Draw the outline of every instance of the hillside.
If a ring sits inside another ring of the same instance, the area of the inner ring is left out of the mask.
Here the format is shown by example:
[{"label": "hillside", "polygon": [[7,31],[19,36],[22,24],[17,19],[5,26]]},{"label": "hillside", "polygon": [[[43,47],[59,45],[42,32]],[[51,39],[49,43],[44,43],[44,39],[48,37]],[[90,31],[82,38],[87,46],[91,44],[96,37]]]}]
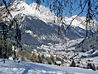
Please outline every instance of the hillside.
[{"label": "hillside", "polygon": [[[25,31],[24,29],[25,32],[22,37],[22,43],[24,44],[31,45],[35,45],[40,46],[38,45],[46,44],[47,46],[47,43],[57,44],[60,43],[65,43],[67,39],[71,40],[75,39],[82,38],[85,36],[85,30],[84,30],[80,28],[79,27],[75,28],[76,31],[74,31],[71,29],[70,29],[65,33],[67,34],[63,33],[63,35],[60,30],[59,35],[58,34],[58,26],[57,25],[53,25],[51,30],[51,26],[38,19],[35,19],[31,16],[26,16],[25,19],[24,23]],[[82,33],[78,31],[81,30],[82,32]],[[31,19],[32,20],[29,19],[30,17]],[[73,27],[72,28],[74,29]]]},{"label": "hillside", "polygon": [[92,36],[91,36],[84,41],[83,44],[83,48],[81,45],[79,48],[77,44],[76,46],[77,50],[82,50],[82,48],[86,50],[84,51],[88,51],[92,49],[93,49],[93,52],[97,50],[98,50],[98,45],[97,47],[98,43],[98,34],[96,33]]},{"label": "hillside", "polygon": [[40,64],[36,63],[29,63],[20,61],[20,63],[17,62],[19,61],[15,61],[15,62],[11,60],[5,60],[5,64],[3,64],[3,59],[0,59],[0,74],[97,74],[98,72],[98,71],[94,71],[89,69],[90,70],[77,68],[65,67],[61,67],[53,65]]},{"label": "hillside", "polygon": [[[22,43],[28,45],[33,46],[31,47],[41,46],[43,44],[47,45],[49,43],[55,44],[64,43],[67,41],[65,40],[74,40],[80,38],[84,38],[85,36],[86,31],[85,30],[85,24],[86,24],[85,22],[86,18],[84,17],[77,17],[73,22],[71,27],[70,25],[70,27],[66,32],[65,34],[65,30],[66,28],[70,23],[71,21],[75,16],[68,18],[66,17],[62,20],[65,22],[64,29],[63,29],[61,21],[59,24],[57,20],[57,19],[61,19],[56,17],[54,13],[49,10],[49,8],[47,8],[41,5],[39,8],[39,9],[40,10],[36,9],[37,5],[36,3],[31,3],[33,4],[28,5],[25,3],[21,1],[20,0],[16,6],[18,8],[16,9],[12,12],[12,16],[13,14],[14,18],[18,18],[16,19],[21,22],[20,20],[23,20],[24,21],[20,27],[21,28],[23,32],[25,32],[22,36]],[[96,27],[96,22],[97,24],[96,20],[94,25],[93,23],[93,27]],[[14,5],[18,2],[17,1],[13,3]],[[24,8],[19,11],[17,11],[21,8]],[[61,33],[62,30],[64,30],[64,33]],[[61,27],[60,30],[57,28],[60,27]],[[54,19],[55,20],[55,24],[54,21]],[[88,32],[90,32],[89,29]],[[89,33],[92,34],[92,33],[93,32]],[[94,31],[97,29],[93,30]],[[59,32],[57,31],[59,30]],[[55,19],[54,18],[55,16]]]},{"label": "hillside", "polygon": [[[48,43],[55,44],[59,44],[59,43],[63,44],[67,42],[67,41],[74,40],[82,38],[84,38],[86,33],[85,24],[86,26],[86,18],[84,17],[79,17],[79,15],[76,19],[75,17],[78,15],[73,16],[69,18],[67,17],[63,17],[63,20],[58,23],[58,21],[56,21],[61,19],[57,17],[54,13],[55,12],[51,12],[50,9],[44,6],[40,5],[41,6],[37,9],[36,10],[37,4],[35,3],[33,3],[29,5],[22,1],[15,1],[9,6],[9,9],[13,10],[11,12],[12,17],[15,18],[18,22],[16,23],[20,24],[20,28],[22,32],[22,36],[21,43],[24,44],[31,46],[33,48],[38,47],[36,46],[47,45]],[[89,35],[91,35],[97,31],[97,26],[98,22],[94,21],[96,20],[91,20],[91,22],[95,22],[88,25],[91,27],[92,27],[92,31],[89,31],[91,29],[88,29],[88,31]],[[70,27],[66,32],[66,29],[69,24],[70,26],[70,22],[71,22],[73,18],[74,18],[75,18]],[[64,22],[65,23],[63,27],[62,22]],[[1,7],[0,7],[1,9],[3,8]],[[14,29],[14,26],[13,27]]]}]

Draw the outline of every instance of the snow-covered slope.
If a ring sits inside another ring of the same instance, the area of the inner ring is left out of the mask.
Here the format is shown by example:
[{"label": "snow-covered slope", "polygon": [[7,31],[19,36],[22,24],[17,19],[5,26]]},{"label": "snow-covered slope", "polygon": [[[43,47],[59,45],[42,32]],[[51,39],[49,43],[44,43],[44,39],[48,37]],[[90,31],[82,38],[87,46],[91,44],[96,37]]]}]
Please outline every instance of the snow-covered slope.
[{"label": "snow-covered slope", "polygon": [[[66,17],[64,18],[65,22],[67,25],[70,24],[70,23],[73,20],[73,22],[72,22],[71,26],[73,26],[73,27],[79,27],[83,29],[86,29],[86,17],[80,17],[76,15],[69,18],[66,18]],[[98,22],[94,20],[90,20],[90,24],[88,23],[88,30],[90,30],[90,26],[92,30],[92,32],[96,31],[97,30],[97,24],[98,24]],[[75,18],[75,19],[74,18]],[[73,19],[74,19],[74,20]]]},{"label": "snow-covered slope", "polygon": [[40,6],[39,8],[37,3],[33,3],[29,5],[22,1],[14,1],[13,3],[13,7],[16,7],[16,10],[15,8],[13,12],[12,10],[12,16],[14,16],[21,13],[26,15],[35,16],[46,23],[49,22],[53,22],[54,21],[54,17],[57,18],[54,13],[49,10],[49,8],[47,8],[44,6],[40,5]]},{"label": "snow-covered slope", "polygon": [[[98,52],[95,50],[98,50],[98,33],[94,33],[96,34],[92,34],[94,35],[90,37],[83,42],[83,48],[81,45],[79,48],[77,44],[76,46],[77,50],[82,50],[84,48],[86,52],[87,50],[88,54],[94,53],[95,51]],[[94,50],[94,51],[92,50],[93,48]]]},{"label": "snow-covered slope", "polygon": [[[52,22],[53,24],[55,18],[55,24],[57,25],[61,25],[61,22],[57,23],[59,22],[56,20],[61,18],[57,18],[57,17],[54,13],[49,10],[51,9],[44,7],[46,6],[40,5],[40,7],[37,3],[33,3],[29,5],[22,1],[16,1],[12,4],[15,4],[12,6],[16,6],[16,8],[17,8],[15,12],[12,12],[13,17],[14,16],[20,13],[27,15],[34,16],[38,18],[46,23],[48,22]],[[72,23],[71,26],[76,27],[83,28],[81,29],[86,29],[85,25],[86,27],[86,18],[84,17],[80,17],[76,15],[69,18],[65,17],[64,17],[62,21],[65,22],[66,25],[69,25],[72,20],[74,21]],[[88,29],[90,26],[93,32],[97,30],[97,26],[98,22],[94,20],[90,20],[90,23]],[[88,30],[90,30],[89,28]],[[19,11],[20,10],[22,11]]]},{"label": "snow-covered slope", "polygon": [[0,74],[98,74],[98,71],[94,71],[89,69],[90,70],[78,68],[63,67],[61,67],[53,65],[40,64],[36,63],[31,63],[21,62],[21,60],[19,64],[17,61],[15,62],[11,60],[5,60],[5,64],[3,64],[3,59],[0,59]]},{"label": "snow-covered slope", "polygon": [[[57,18],[54,13],[49,10],[49,8],[47,8],[41,5],[38,9],[36,9],[37,5],[36,3],[33,3],[29,5],[24,2],[20,1],[15,1],[14,3],[13,1],[13,5],[12,7],[16,6],[15,7],[17,8],[13,9],[15,10],[11,12],[12,16],[18,20],[18,22],[20,22],[24,21],[20,27],[20,29],[21,27],[23,32],[24,30],[23,34],[24,32],[24,35],[22,35],[22,40],[20,41],[24,44],[31,45],[37,45],[35,46],[49,43],[57,44],[55,43],[65,43],[66,40],[70,40],[74,39],[74,40],[79,38],[83,38],[85,35],[85,30],[81,28],[77,27],[76,28],[72,27],[73,28],[69,29],[65,35],[65,33],[61,33],[61,29],[59,35],[58,34],[58,25],[57,23],[53,23],[54,19],[54,17]],[[73,31],[74,30],[76,31]]]},{"label": "snow-covered slope", "polygon": [[92,54],[94,50],[95,49],[92,49],[86,52],[88,54]]},{"label": "snow-covered slope", "polygon": [[[46,8],[45,6],[41,5],[38,7],[38,5],[36,3],[33,3],[29,5],[32,7],[32,10],[34,10],[35,11],[35,14],[37,17],[40,18],[41,20],[44,21],[46,24],[47,22],[53,22],[54,21],[54,16],[57,19],[57,18],[53,12],[51,12],[49,8]],[[38,7],[38,8],[37,7]],[[37,8],[37,9],[36,9]]]},{"label": "snow-covered slope", "polygon": [[96,50],[96,51],[91,54],[98,54],[98,50]]}]

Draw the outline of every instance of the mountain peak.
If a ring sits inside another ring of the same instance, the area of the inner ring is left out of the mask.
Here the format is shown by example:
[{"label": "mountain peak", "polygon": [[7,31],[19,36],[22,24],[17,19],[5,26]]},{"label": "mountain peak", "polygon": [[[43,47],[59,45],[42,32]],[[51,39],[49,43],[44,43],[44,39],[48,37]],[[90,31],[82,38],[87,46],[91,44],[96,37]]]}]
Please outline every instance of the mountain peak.
[{"label": "mountain peak", "polygon": [[[15,11],[12,12],[13,17],[14,16],[21,13],[27,15],[34,16],[43,21],[46,23],[49,22],[53,23],[55,19],[55,24],[59,25],[62,23],[58,23],[57,19],[60,19],[53,13],[55,12],[51,12],[50,9],[42,5],[39,6],[37,3],[32,3],[29,5],[22,1],[14,1],[13,4],[12,8],[14,6],[16,6],[17,10],[16,8]],[[65,17],[64,20],[64,21],[66,25],[70,25],[70,23],[72,20],[74,21],[72,23],[71,26],[75,27],[79,27],[83,29],[85,29],[85,27],[86,21],[85,23],[86,18],[84,17],[80,17],[76,15],[73,16],[69,18]],[[96,22],[94,23],[93,24],[94,25],[90,25],[94,27],[95,27],[96,30],[96,25],[95,23],[98,23]],[[73,20],[74,17],[76,19]],[[36,9],[37,8],[39,9]]]}]

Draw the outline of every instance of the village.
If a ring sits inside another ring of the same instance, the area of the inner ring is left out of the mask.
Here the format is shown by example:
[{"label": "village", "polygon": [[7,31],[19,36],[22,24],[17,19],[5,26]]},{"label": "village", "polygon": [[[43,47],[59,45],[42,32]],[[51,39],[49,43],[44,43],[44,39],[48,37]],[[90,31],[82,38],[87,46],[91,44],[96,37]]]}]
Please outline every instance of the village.
[{"label": "village", "polygon": [[[98,50],[95,51],[95,53],[93,49],[92,49],[84,53],[85,52],[75,52],[75,47],[73,47],[67,48],[66,45],[56,44],[55,46],[50,43],[47,45],[43,45],[39,47],[36,48],[38,49],[32,49],[32,50],[29,57],[30,57],[32,58],[28,59],[28,54],[26,58],[26,53],[23,53],[24,55],[21,54],[19,57],[19,59],[20,61],[33,62],[46,64],[55,65],[67,67],[77,67],[87,69],[98,70]],[[12,46],[12,51],[15,51],[17,56],[18,55],[20,55],[16,53],[20,53],[20,48],[16,48],[15,46]],[[24,56],[25,60],[24,61],[22,56]],[[25,46],[27,46],[26,44]]]},{"label": "village", "polygon": [[[74,52],[75,48],[73,47],[66,49],[65,48],[67,47],[61,46],[60,45],[60,44],[55,46],[55,47],[50,44],[50,46],[42,45],[41,47],[37,47],[41,50],[42,48],[43,50],[44,48],[45,52],[38,52],[35,48],[32,52],[32,53],[36,53],[38,55],[42,55],[46,58],[53,58],[51,63],[46,61],[45,59],[43,62],[45,64],[49,64],[54,65],[54,64],[59,66],[72,67],[77,67],[81,68],[88,69],[98,70],[98,51],[92,52],[94,50],[92,49],[89,51],[84,53],[82,52]],[[90,54],[91,53],[93,54]]]}]

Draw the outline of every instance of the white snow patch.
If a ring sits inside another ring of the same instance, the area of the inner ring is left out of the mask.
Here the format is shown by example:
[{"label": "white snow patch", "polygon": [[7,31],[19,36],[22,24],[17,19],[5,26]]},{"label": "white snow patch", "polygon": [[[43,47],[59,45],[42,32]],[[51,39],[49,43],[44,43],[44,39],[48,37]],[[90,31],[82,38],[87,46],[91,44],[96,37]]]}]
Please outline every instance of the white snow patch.
[{"label": "white snow patch", "polygon": [[19,64],[18,61],[15,62],[11,60],[5,60],[5,64],[3,64],[3,59],[0,59],[0,74],[98,74],[98,71],[96,71],[85,69],[78,68],[66,67],[62,67],[54,65],[49,65],[45,64],[33,63],[23,62],[19,61],[21,62]]},{"label": "white snow patch", "polygon": [[92,54],[94,49],[92,49],[86,52],[88,54]]},{"label": "white snow patch", "polygon": [[98,54],[98,50],[96,50],[96,51],[91,54]]},{"label": "white snow patch", "polygon": [[26,30],[25,33],[30,33],[31,35],[32,31],[28,30]]}]

